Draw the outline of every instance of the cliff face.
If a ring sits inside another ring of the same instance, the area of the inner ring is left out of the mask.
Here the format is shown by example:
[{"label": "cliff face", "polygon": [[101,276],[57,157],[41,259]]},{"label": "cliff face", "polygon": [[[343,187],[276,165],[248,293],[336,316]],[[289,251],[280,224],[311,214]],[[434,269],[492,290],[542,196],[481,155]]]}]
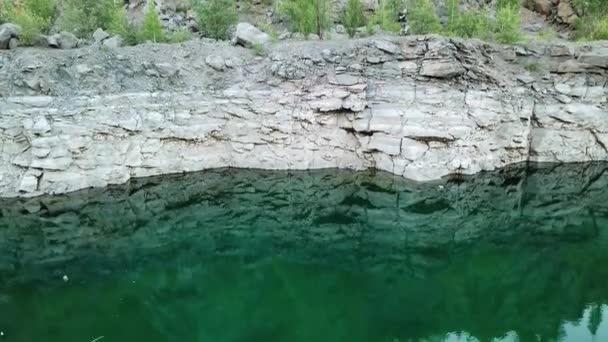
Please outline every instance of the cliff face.
[{"label": "cliff face", "polygon": [[9,197],[59,193],[126,182],[129,178],[223,167],[240,167],[269,169],[376,168],[419,181],[436,179],[451,173],[471,174],[523,161],[572,162],[608,159],[608,44],[527,46],[495,46],[475,41],[464,41],[435,37],[378,37],[361,40],[281,43],[270,48],[265,57],[254,57],[250,50],[214,43],[192,42],[182,45],[145,45],[108,51],[90,48],[68,51],[23,49],[0,55],[0,197]]}]

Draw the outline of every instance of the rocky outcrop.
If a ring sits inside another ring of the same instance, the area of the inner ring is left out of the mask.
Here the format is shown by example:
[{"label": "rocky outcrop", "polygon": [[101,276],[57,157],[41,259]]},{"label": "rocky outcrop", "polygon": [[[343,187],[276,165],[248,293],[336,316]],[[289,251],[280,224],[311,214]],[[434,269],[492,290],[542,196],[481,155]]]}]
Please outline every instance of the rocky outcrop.
[{"label": "rocky outcrop", "polygon": [[0,25],[0,49],[14,49],[16,48],[21,31],[21,29],[18,25],[7,23]]},{"label": "rocky outcrop", "polygon": [[[0,196],[27,196],[65,192],[126,182],[129,178],[223,167],[239,167],[272,169],[375,168],[420,181],[437,179],[449,174],[471,174],[525,161],[552,162],[575,162],[608,159],[607,89],[608,47],[605,43],[534,46],[494,46],[479,42],[433,37],[383,38],[320,42],[293,42],[268,47],[268,57],[255,57],[250,50],[221,44],[208,44],[194,41],[181,45],[146,45],[109,51],[89,50],[60,51],[51,55],[42,50],[15,51],[0,58],[0,151]],[[525,70],[530,63],[540,64],[542,70],[534,73]]]}]

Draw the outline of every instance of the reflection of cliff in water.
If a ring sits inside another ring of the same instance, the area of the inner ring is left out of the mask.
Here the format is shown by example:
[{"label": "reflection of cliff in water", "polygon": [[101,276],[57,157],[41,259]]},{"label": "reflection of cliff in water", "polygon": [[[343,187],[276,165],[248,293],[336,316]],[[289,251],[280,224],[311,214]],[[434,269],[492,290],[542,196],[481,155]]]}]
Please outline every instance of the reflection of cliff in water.
[{"label": "reflection of cliff in water", "polygon": [[[577,321],[584,312],[589,312],[590,331],[601,325],[601,305],[608,300],[608,164],[582,164],[545,167],[518,167],[445,182],[415,184],[391,175],[332,170],[309,172],[275,172],[244,170],[217,170],[193,174],[135,180],[126,185],[52,197],[0,201],[0,291],[32,283],[47,284],[65,273],[83,278],[103,279],[117,270],[163,269],[162,264],[180,265],[175,280],[168,285],[165,271],[153,272],[137,291],[142,296],[161,290],[163,298],[174,296],[174,307],[195,305],[192,298],[212,298],[218,303],[238,294],[247,310],[223,313],[228,317],[206,318],[233,321],[248,319],[263,322],[277,318],[250,309],[262,300],[276,312],[299,310],[274,298],[282,292],[258,293],[261,288],[276,286],[273,277],[289,281],[295,300],[312,305],[333,301],[331,311],[351,307],[354,313],[368,314],[349,318],[374,331],[356,332],[363,337],[419,338],[456,331],[466,331],[484,342],[515,329],[521,341],[557,341],[565,321]],[[208,276],[219,274],[239,281],[212,285]],[[331,275],[315,278],[314,287],[307,280],[313,270]],[[246,276],[248,272],[266,274],[264,280]],[[208,309],[191,307],[200,316]],[[337,287],[341,290],[324,292],[317,289]],[[161,297],[155,295],[145,300],[153,303]],[[159,314],[152,304],[149,315]]]}]

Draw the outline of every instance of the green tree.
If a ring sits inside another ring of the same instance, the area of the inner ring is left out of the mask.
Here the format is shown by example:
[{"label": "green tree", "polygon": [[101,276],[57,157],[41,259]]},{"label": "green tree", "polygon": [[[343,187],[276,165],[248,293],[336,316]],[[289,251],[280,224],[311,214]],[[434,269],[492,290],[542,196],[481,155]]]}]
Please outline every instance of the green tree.
[{"label": "green tree", "polygon": [[281,10],[288,16],[292,32],[299,32],[303,34],[307,37],[312,33],[316,33],[323,39],[323,33],[329,29],[331,25],[330,12],[330,4],[329,0],[287,0]]},{"label": "green tree", "polygon": [[369,34],[371,34],[374,25],[378,25],[383,31],[390,32],[400,32],[401,26],[398,20],[400,11],[405,8],[405,4],[404,0],[385,0],[380,2],[380,5],[371,18],[368,22],[367,29]]},{"label": "green tree", "polygon": [[165,36],[163,28],[161,24],[160,19],[156,10],[156,6],[153,0],[149,0],[144,17],[142,25],[139,32],[139,41],[144,42],[149,40],[153,42],[161,42],[165,41]]},{"label": "green tree", "polygon": [[208,37],[216,39],[227,39],[228,38],[229,29],[238,21],[238,16],[234,0],[210,0],[204,1],[199,0],[195,6],[197,14],[197,22],[200,30]]},{"label": "green tree", "polygon": [[496,22],[494,31],[495,33],[495,40],[501,43],[508,43],[510,44],[515,43],[521,40],[520,23],[520,11],[519,7],[513,6],[506,6],[497,10],[496,17]]},{"label": "green tree", "polygon": [[342,20],[346,30],[350,37],[353,37],[355,34],[358,27],[364,26],[366,21],[363,11],[363,5],[361,0],[348,0],[344,9]]},{"label": "green tree", "polygon": [[419,34],[436,33],[441,31],[441,25],[433,4],[430,0],[411,0],[408,16],[408,22],[410,26],[410,29],[413,34]]}]

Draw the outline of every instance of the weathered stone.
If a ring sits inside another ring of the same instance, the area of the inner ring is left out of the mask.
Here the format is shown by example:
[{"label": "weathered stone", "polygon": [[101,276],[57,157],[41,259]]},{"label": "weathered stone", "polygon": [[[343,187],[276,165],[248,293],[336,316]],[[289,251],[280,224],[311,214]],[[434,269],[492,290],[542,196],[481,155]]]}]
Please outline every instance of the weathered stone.
[{"label": "weathered stone", "polygon": [[574,23],[578,17],[576,14],[569,1],[560,1],[557,8],[557,15],[561,22],[568,24],[574,24]]},{"label": "weathered stone", "polygon": [[233,43],[242,45],[246,47],[249,47],[253,45],[262,45],[267,44],[270,40],[270,36],[258,29],[254,26],[248,23],[239,23],[236,28],[233,39]]},{"label": "weathered stone", "polygon": [[559,73],[581,73],[586,72],[589,65],[575,61],[576,60],[568,60],[566,61],[561,63],[557,66],[557,70],[555,70]]},{"label": "weathered stone", "polygon": [[18,46],[18,39],[16,38],[11,38],[9,41],[8,45],[8,49],[13,50],[17,48]]},{"label": "weathered stone", "polygon": [[4,24],[0,25],[0,49],[12,49],[10,46],[11,40],[19,38],[21,31],[21,27],[17,25],[9,23]]},{"label": "weathered stone", "polygon": [[78,47],[79,41],[77,37],[73,34],[69,32],[61,31],[63,32],[46,37],[47,44],[49,47],[61,49],[72,49]]},{"label": "weathered stone", "polygon": [[224,59],[220,56],[216,55],[210,55],[206,57],[205,61],[207,65],[218,71],[223,71],[225,67],[225,63]]},{"label": "weathered stone", "polygon": [[110,35],[102,29],[100,28],[98,28],[93,34],[94,41],[97,43],[100,43],[106,39],[109,38]]},{"label": "weathered stone", "polygon": [[400,50],[400,48],[395,44],[391,42],[384,40],[377,40],[373,43],[378,49],[384,52],[391,54],[397,54]]},{"label": "weathered stone", "polygon": [[466,70],[464,68],[460,63],[456,61],[446,60],[424,60],[420,71],[420,75],[438,78],[451,78],[460,75],[464,74]]},{"label": "weathered stone", "polygon": [[[604,53],[602,43],[558,44],[575,52],[588,72],[585,76],[555,73],[561,63],[571,63],[572,56],[551,56],[552,46],[549,42],[541,48],[521,48],[551,71],[543,74],[525,72],[525,63],[505,63],[501,49],[494,49],[485,43],[437,37],[382,38],[402,48],[395,56],[378,50],[376,38],[349,41],[289,42],[268,46],[268,58],[251,60],[251,51],[219,43],[200,42],[187,43],[183,50],[165,44],[145,45],[120,50],[120,54],[104,54],[92,49],[52,52],[52,59],[42,50],[24,49],[9,53],[11,66],[0,73],[2,87],[0,124],[2,152],[0,156],[0,197],[57,193],[124,182],[130,178],[224,167],[288,169],[337,168],[365,169],[374,167],[421,181],[434,179],[453,173],[468,174],[526,161],[567,161],[606,160],[607,154],[602,147],[608,133],[604,68],[598,66]],[[31,169],[42,170],[34,188],[32,178],[23,178]],[[211,72],[212,64],[219,70],[232,66],[228,73]],[[371,57],[379,58],[377,64],[368,63]],[[6,66],[7,60],[0,57],[0,66]]]},{"label": "weathered stone", "polygon": [[553,3],[549,0],[534,0],[535,7],[534,9],[539,13],[546,16],[551,14],[553,6]]},{"label": "weathered stone", "polygon": [[120,47],[123,45],[123,41],[121,36],[118,35],[111,37],[104,40],[102,45],[110,49],[115,49]]}]

